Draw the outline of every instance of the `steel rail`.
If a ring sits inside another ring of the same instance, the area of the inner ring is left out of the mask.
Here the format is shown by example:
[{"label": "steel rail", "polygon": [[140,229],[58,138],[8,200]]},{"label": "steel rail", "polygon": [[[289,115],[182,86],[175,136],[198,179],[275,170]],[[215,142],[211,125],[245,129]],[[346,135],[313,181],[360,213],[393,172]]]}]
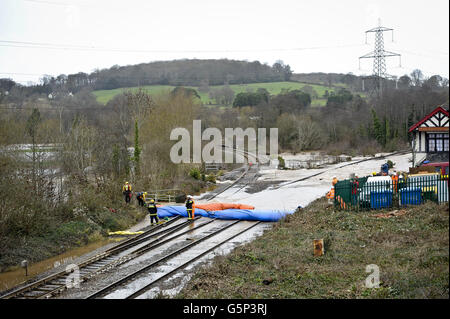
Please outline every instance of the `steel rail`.
[{"label": "steel rail", "polygon": [[181,218],[181,216],[175,216],[168,221],[162,224],[157,225],[154,227],[147,230],[143,233],[136,236],[128,239],[124,241],[122,241],[116,245],[105,251],[115,250],[114,249],[118,248],[143,237],[147,236],[147,235],[155,232],[159,229],[167,226],[168,225],[173,223]]},{"label": "steel rail", "polygon": [[348,163],[334,168],[330,168],[320,172],[292,181],[276,186],[272,189],[278,189],[288,185],[294,184],[298,182],[303,181],[308,179],[322,174],[329,171],[339,169],[345,167],[354,165],[359,164],[359,163],[373,160],[377,160],[396,155],[409,153],[409,151],[407,150],[401,150],[403,151],[399,151],[384,155],[366,159],[359,160],[352,163]]},{"label": "steel rail", "polygon": [[[220,191],[205,199],[209,201],[213,199],[235,185],[247,174],[251,167],[247,165],[244,172],[234,181],[229,185]],[[241,151],[234,148],[233,147],[233,151],[237,152],[241,152],[244,157],[248,160],[248,156],[250,155],[254,157],[257,163],[258,162],[259,162],[257,155],[252,154],[246,151]],[[239,191],[244,187],[242,187],[237,191]],[[224,148],[226,146],[222,145],[223,149]],[[243,186],[245,186],[249,183],[247,183]]]},{"label": "steel rail", "polygon": [[146,292],[151,286],[160,281],[164,279],[183,268],[184,268],[190,264],[204,256],[229,241],[247,231],[252,228],[261,223],[261,221],[258,221],[250,226],[219,243],[210,248],[196,256],[192,258],[186,262],[160,277],[154,280],[150,283],[139,289],[139,290],[128,296],[124,299],[130,299],[135,298],[140,295]]},{"label": "steel rail", "polygon": [[109,285],[86,297],[85,299],[93,299],[104,295],[118,286],[128,281],[149,269],[173,257],[178,255],[183,252],[211,237],[216,235],[225,230],[240,222],[241,221],[237,220],[225,226],[214,232],[196,240],[185,246],[163,257],[124,277]]},{"label": "steel rail", "polygon": [[[170,234],[184,227],[189,224],[191,224],[192,221],[189,220],[167,229],[163,229],[158,232],[151,233],[150,235],[139,239],[134,240],[128,243],[117,248],[113,248],[112,252],[115,254],[116,250],[120,252],[127,249],[131,248],[154,237],[156,237],[162,234]],[[198,216],[193,219],[196,220],[198,219],[202,216]],[[180,217],[182,216],[178,216],[176,217]]]},{"label": "steel rail", "polygon": [[[97,274],[118,266],[138,257],[149,251],[154,249],[173,240],[174,239],[207,225],[215,220],[210,220],[195,227],[187,230],[165,240],[161,241],[164,238],[179,230],[179,228],[171,230],[160,237],[140,248],[132,252],[98,268],[96,268],[89,272],[85,274],[80,278],[80,282],[86,281]],[[36,299],[44,299],[49,298],[55,294],[62,291],[66,288],[65,285],[61,285],[55,288],[44,294],[36,297]],[[187,226],[187,224],[183,224],[183,226]],[[196,218],[197,220],[200,216]]]},{"label": "steel rail", "polygon": [[[153,249],[169,242],[176,238],[191,232],[194,230],[197,230],[215,221],[215,219],[212,219],[208,221],[185,231],[167,239],[164,241],[159,242],[160,238],[159,238],[153,242],[146,245],[131,253],[132,254],[138,254],[138,257],[139,256]],[[166,235],[165,234],[162,238],[166,237]]]},{"label": "steel rail", "polygon": [[[9,292],[1,296],[0,295],[0,299],[10,299],[21,295],[25,293],[38,290],[37,288],[42,287],[48,285],[52,285],[48,283],[63,277],[65,277],[70,274],[66,270],[62,270],[19,288]],[[127,241],[128,245],[124,246],[120,244],[109,249],[88,259],[87,260],[76,265],[80,270],[88,266],[112,256],[121,252],[133,246],[133,242],[136,238],[132,238]],[[170,232],[176,227],[176,230],[180,229],[182,224],[183,227],[191,223],[191,221],[188,221],[176,226],[166,229],[165,229],[157,234],[163,233]],[[151,232],[157,231],[156,227],[145,233],[147,234]],[[180,217],[177,216],[168,222],[174,221]],[[105,267],[100,268],[104,268],[114,262],[114,260],[105,265]],[[25,298],[39,298],[40,296],[35,297],[31,296],[27,297]],[[135,245],[143,241],[134,242],[134,246]],[[145,237],[149,239],[155,236],[150,236]],[[55,292],[60,289],[54,289],[53,292]],[[157,226],[162,226],[166,224],[162,224]],[[48,296],[48,293],[43,294]],[[58,285],[62,287],[62,284]]]}]

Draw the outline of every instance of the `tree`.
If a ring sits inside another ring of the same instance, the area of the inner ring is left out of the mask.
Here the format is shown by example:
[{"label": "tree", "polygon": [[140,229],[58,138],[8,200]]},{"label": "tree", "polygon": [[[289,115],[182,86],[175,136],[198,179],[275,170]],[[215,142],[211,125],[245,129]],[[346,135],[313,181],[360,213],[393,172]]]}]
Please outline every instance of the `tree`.
[{"label": "tree", "polygon": [[173,95],[182,94],[187,97],[195,97],[199,99],[200,99],[200,97],[196,90],[191,88],[187,88],[178,86],[174,88],[171,93]]},{"label": "tree", "polygon": [[443,78],[439,75],[434,75],[432,76],[424,82],[424,86],[425,85],[429,86],[432,90],[435,90],[441,88],[441,85],[443,81]]},{"label": "tree", "polygon": [[133,157],[135,164],[135,174],[138,175],[140,174],[140,168],[139,166],[141,149],[139,145],[139,133],[138,122],[139,121],[135,120],[135,129],[134,148],[134,159]]},{"label": "tree", "polygon": [[275,106],[279,110],[279,114],[286,112],[290,113],[297,112],[303,110],[311,104],[311,98],[309,94],[301,91],[301,90],[287,90],[275,96],[271,100],[271,104]]},{"label": "tree", "polygon": [[316,99],[318,98],[318,94],[316,90],[310,85],[306,85],[304,86],[303,86],[301,90],[304,92],[309,94],[312,98]]},{"label": "tree", "polygon": [[408,75],[404,75],[400,77],[398,81],[398,85],[399,89],[406,89],[410,87],[412,81],[411,79]]},{"label": "tree", "polygon": [[297,146],[299,151],[308,150],[319,149],[324,145],[325,139],[321,129],[320,125],[315,122],[310,118],[303,117],[299,120],[297,126],[298,124],[298,133]]},{"label": "tree", "polygon": [[234,107],[255,106],[266,100],[266,96],[265,93],[260,91],[261,92],[242,92],[237,94],[235,98],[233,103],[233,107]]},{"label": "tree", "polygon": [[410,75],[411,75],[411,79],[414,86],[417,87],[421,86],[423,78],[423,74],[421,70],[417,69],[414,70],[412,72]]},{"label": "tree", "polygon": [[277,60],[273,65],[272,67],[274,71],[280,74],[281,79],[285,81],[289,81],[293,73],[289,65],[285,65],[283,61],[281,60]]},{"label": "tree", "polygon": [[60,152],[60,156],[63,168],[66,173],[70,175],[76,176],[82,180],[86,180],[87,173],[86,168],[93,166],[93,154],[95,150],[98,134],[94,128],[88,125],[86,118],[82,116],[76,116],[73,121],[69,132],[65,137],[63,145]]},{"label": "tree", "polygon": [[376,113],[376,112],[372,107],[371,111],[372,115],[373,127],[372,137],[375,138],[380,145],[384,145],[385,136],[385,132]]},{"label": "tree", "polygon": [[353,97],[353,96],[350,91],[347,90],[342,88],[336,93],[332,92],[331,95],[328,96],[327,101],[327,107],[341,107],[345,105],[348,102],[352,101]]},{"label": "tree", "polygon": [[35,196],[38,192],[38,184],[37,180],[38,170],[38,166],[37,168],[38,163],[37,136],[38,127],[41,121],[41,116],[39,110],[35,107],[27,121],[26,128],[28,134],[31,138],[32,146],[32,177],[33,189]]}]

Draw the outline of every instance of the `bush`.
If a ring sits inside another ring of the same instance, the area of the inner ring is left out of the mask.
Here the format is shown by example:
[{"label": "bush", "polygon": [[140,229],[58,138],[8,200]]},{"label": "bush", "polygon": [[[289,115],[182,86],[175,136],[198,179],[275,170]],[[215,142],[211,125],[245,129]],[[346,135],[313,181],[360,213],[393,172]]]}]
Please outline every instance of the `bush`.
[{"label": "bush", "polygon": [[216,178],[214,174],[211,174],[207,176],[206,179],[207,182],[216,183]]},{"label": "bush", "polygon": [[280,169],[284,169],[285,167],[285,163],[284,159],[280,156],[278,156],[278,162],[279,160],[278,168]]},{"label": "bush", "polygon": [[197,180],[201,177],[201,173],[199,169],[197,168],[194,168],[190,169],[189,175],[195,179],[197,179]]}]

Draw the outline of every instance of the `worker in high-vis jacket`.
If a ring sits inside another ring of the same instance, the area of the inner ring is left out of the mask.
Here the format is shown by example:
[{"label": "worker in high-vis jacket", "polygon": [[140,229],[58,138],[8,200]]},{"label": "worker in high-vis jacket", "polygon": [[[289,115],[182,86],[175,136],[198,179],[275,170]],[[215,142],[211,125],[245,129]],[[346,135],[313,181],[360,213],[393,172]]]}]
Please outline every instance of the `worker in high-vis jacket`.
[{"label": "worker in high-vis jacket", "polygon": [[332,183],[333,188],[336,184],[337,184],[338,180],[336,176],[333,176]]},{"label": "worker in high-vis jacket", "polygon": [[191,195],[188,195],[187,198],[186,203],[186,207],[188,215],[188,220],[190,220],[194,219],[195,203]]},{"label": "worker in high-vis jacket", "polygon": [[130,182],[125,182],[125,186],[124,184],[122,191],[123,189],[123,194],[125,198],[125,202],[128,203],[130,202],[131,198],[131,193],[132,189],[131,184],[128,183]]},{"label": "worker in high-vis jacket", "polygon": [[144,199],[144,192],[138,192],[136,196],[137,202],[138,200],[138,205],[143,207],[145,202]]},{"label": "worker in high-vis jacket", "polygon": [[157,212],[157,207],[155,202],[154,199],[150,199],[148,204],[147,206],[148,212],[149,210],[150,220],[151,226],[155,225],[159,223]]}]

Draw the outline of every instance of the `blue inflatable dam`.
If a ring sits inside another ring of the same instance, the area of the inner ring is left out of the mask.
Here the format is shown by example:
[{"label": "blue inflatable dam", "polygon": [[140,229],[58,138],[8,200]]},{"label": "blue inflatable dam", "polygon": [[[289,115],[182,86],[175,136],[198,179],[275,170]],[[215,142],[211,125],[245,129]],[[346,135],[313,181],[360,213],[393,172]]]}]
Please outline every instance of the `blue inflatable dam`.
[{"label": "blue inflatable dam", "polygon": [[[208,211],[201,209],[195,208],[195,216],[199,215],[205,217],[221,219],[228,220],[248,220],[268,222],[275,222],[281,219],[287,215],[294,213],[288,211],[266,210],[231,209],[215,211]],[[188,217],[186,207],[182,206],[165,206],[163,207],[158,207],[158,214],[159,218],[179,216]]]}]

